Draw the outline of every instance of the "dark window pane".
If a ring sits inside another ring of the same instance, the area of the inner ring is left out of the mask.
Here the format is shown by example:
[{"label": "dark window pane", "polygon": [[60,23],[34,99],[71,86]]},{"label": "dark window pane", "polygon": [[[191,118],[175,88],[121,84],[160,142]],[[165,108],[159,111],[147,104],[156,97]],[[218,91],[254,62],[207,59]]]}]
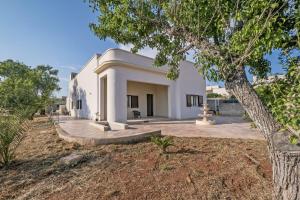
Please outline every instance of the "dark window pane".
[{"label": "dark window pane", "polygon": [[139,107],[138,104],[138,96],[131,96],[131,108],[138,108]]},{"label": "dark window pane", "polygon": [[197,95],[186,95],[186,103],[187,107],[199,107],[203,105],[203,96]]},{"label": "dark window pane", "polygon": [[191,95],[186,95],[186,103],[187,107],[191,107],[192,103],[191,105]]},{"label": "dark window pane", "polygon": [[77,100],[76,103],[76,109],[82,109],[82,100]]},{"label": "dark window pane", "polygon": [[203,96],[198,96],[198,104],[199,108],[201,106],[203,106]]}]

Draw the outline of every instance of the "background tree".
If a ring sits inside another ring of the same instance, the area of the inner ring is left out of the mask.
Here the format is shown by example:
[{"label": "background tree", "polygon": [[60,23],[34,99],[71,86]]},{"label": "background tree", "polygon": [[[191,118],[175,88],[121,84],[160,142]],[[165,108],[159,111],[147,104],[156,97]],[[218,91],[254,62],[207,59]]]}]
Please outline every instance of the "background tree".
[{"label": "background tree", "polygon": [[147,46],[158,49],[158,53],[155,58],[155,65],[160,66],[168,63],[170,67],[167,77],[171,79],[176,79],[180,71],[179,62],[185,59],[187,54],[192,51],[196,62],[196,67],[208,78],[216,81],[223,80],[228,91],[236,97],[267,140],[271,160],[273,165],[274,180],[274,199],[300,199],[299,172],[299,153],[293,154],[283,150],[274,143],[274,137],[281,127],[263,103],[247,79],[245,71],[246,65],[252,74],[263,77],[270,71],[270,63],[264,59],[264,55],[278,48],[285,51],[299,50],[299,0],[232,0],[172,0],[168,1],[160,0],[89,0],[91,6],[99,12],[98,22],[90,25],[93,32],[101,39],[110,37],[119,43],[127,44],[131,42],[134,46],[131,51],[137,52],[137,50]]},{"label": "background tree", "polygon": [[51,95],[55,91],[60,89],[58,85],[59,81],[58,76],[57,78],[58,71],[53,69],[51,66],[37,66],[36,68],[32,68],[21,63],[11,60],[7,60],[0,63],[0,107],[7,110],[14,111],[22,110],[24,115],[30,119],[39,109],[43,109],[47,105],[49,105]]},{"label": "background tree", "polygon": [[209,93],[208,95],[207,93],[207,98],[220,98],[225,97],[223,95],[215,93]]},{"label": "background tree", "polygon": [[286,68],[287,74],[286,72],[285,78],[277,79],[270,83],[266,83],[257,85],[255,89],[263,102],[270,110],[273,115],[279,123],[286,127],[291,127],[296,130],[300,130],[300,66],[300,56],[298,57],[290,58],[284,64],[288,66]]}]

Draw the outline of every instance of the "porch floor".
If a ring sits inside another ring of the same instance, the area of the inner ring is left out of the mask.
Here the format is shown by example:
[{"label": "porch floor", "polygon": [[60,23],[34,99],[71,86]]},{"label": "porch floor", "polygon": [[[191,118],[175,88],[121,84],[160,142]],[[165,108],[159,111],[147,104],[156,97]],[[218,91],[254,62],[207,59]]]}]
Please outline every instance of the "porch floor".
[{"label": "porch floor", "polygon": [[76,120],[61,120],[56,127],[58,133],[60,137],[70,142],[76,142],[83,145],[91,145],[110,144],[114,144],[129,143],[141,141],[146,139],[153,135],[161,135],[161,130],[157,130],[149,127],[141,127],[137,128],[133,127],[129,127],[128,129],[122,130],[117,130],[103,131],[99,128],[90,124],[91,120]]},{"label": "porch floor", "polygon": [[139,119],[140,121],[129,121],[129,129],[115,131],[102,131],[98,128],[90,124],[91,120],[61,119],[58,124],[57,129],[60,136],[68,141],[88,145],[92,145],[116,143],[129,143],[144,140],[152,135],[161,135],[159,134],[181,137],[208,137],[223,138],[246,139],[264,140],[263,136],[255,129],[250,128],[250,123],[246,122],[240,117],[223,117],[215,117],[216,125],[199,126],[195,124],[195,120],[170,120],[166,118],[159,119],[154,117],[151,121],[149,118],[143,119]]}]

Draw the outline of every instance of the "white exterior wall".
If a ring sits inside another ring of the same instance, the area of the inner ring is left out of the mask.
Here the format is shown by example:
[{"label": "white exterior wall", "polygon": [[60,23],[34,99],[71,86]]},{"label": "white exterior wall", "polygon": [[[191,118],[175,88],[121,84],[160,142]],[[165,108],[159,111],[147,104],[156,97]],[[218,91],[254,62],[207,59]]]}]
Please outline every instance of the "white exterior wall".
[{"label": "white exterior wall", "polygon": [[178,114],[177,118],[181,119],[196,118],[199,114],[203,112],[203,107],[187,107],[186,104],[186,95],[199,95],[203,96],[203,102],[206,102],[206,84],[205,79],[201,76],[197,70],[191,62],[182,62],[180,68],[180,73],[179,77],[177,81],[177,92],[176,90],[178,101],[177,106],[178,110]]},{"label": "white exterior wall", "polygon": [[[165,86],[165,91],[155,91],[161,99],[165,99],[166,95],[168,100],[167,107],[167,117],[174,119],[196,118],[198,114],[202,112],[202,107],[186,107],[186,94],[197,95],[202,95],[206,102],[205,86],[205,81],[201,75],[196,70],[191,62],[183,61],[180,67],[180,74],[178,79],[174,81],[166,79],[166,73],[169,67],[165,66],[159,68],[153,67],[153,59],[143,56],[138,55],[119,49],[109,49],[97,60],[97,56],[93,57],[86,67],[78,74],[76,78],[81,97],[83,101],[82,110],[78,112],[72,111],[70,115],[85,118],[94,119],[97,112],[102,108],[101,101],[103,101],[103,96],[100,97],[102,85],[104,76],[107,80],[107,122],[126,122],[128,114],[127,105],[127,91],[134,92],[129,88],[127,88],[127,82],[132,81],[144,83],[156,84]],[[158,100],[154,98],[154,116],[159,113],[155,110],[159,110],[166,106],[158,104]],[[71,95],[74,83],[74,79],[69,86],[69,96]],[[143,103],[139,97],[139,104]]]},{"label": "white exterior wall", "polygon": [[[95,74],[93,70],[97,65],[97,55],[95,55],[87,64],[77,75],[74,79],[70,80],[69,85],[68,91],[67,106],[68,111],[70,112],[71,116],[81,118],[94,119],[95,115],[97,111],[98,101],[98,79],[97,74]],[[76,100],[82,100],[82,109],[77,111],[76,107]],[[71,110],[71,104],[72,100],[74,102],[74,106]]]}]

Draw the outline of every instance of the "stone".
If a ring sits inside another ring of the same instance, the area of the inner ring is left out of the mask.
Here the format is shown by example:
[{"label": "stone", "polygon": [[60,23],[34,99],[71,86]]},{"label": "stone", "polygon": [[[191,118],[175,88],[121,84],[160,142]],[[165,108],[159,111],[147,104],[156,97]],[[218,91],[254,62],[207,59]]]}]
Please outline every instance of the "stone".
[{"label": "stone", "polygon": [[84,155],[79,154],[74,152],[67,156],[63,157],[59,160],[59,164],[61,165],[68,166],[75,166],[80,163],[84,161],[85,159]]}]

